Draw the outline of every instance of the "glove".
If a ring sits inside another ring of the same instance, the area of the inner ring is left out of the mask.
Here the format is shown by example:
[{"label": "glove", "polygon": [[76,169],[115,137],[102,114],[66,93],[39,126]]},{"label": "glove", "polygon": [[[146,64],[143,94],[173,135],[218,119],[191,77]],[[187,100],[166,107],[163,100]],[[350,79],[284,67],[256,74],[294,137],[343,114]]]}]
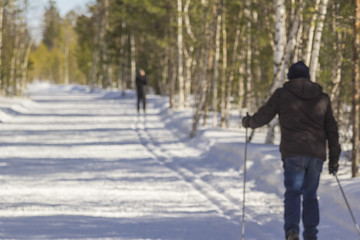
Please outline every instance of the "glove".
[{"label": "glove", "polygon": [[242,120],[242,126],[245,128],[249,128],[250,126],[250,117],[247,113],[247,116],[243,117]]},{"label": "glove", "polygon": [[329,168],[329,174],[331,174],[335,176],[337,173],[339,166],[339,164],[337,163],[329,163],[328,170]]}]

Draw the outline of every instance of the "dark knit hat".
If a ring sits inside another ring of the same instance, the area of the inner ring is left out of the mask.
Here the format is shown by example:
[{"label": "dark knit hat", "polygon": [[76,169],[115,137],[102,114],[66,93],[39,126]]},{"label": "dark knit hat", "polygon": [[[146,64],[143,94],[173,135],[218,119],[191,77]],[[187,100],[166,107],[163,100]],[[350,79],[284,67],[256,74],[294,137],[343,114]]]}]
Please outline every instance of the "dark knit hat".
[{"label": "dark knit hat", "polygon": [[305,65],[306,64],[302,61],[298,61],[297,63],[291,65],[290,67],[287,75],[288,79],[303,78],[311,79],[310,78],[309,68]]}]

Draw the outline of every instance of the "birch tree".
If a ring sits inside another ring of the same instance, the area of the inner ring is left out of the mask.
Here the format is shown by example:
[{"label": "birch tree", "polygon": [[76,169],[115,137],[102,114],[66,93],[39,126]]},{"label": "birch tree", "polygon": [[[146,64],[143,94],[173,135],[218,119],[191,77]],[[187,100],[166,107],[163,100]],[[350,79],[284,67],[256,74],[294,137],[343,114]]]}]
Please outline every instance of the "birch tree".
[{"label": "birch tree", "polygon": [[177,37],[178,51],[178,82],[179,86],[178,101],[178,109],[180,109],[180,110],[184,108],[184,85],[183,64],[183,39],[182,18],[182,0],[177,0],[177,5],[178,17],[177,21],[178,25],[178,33]]},{"label": "birch tree", "polygon": [[3,45],[2,41],[3,29],[3,19],[4,5],[4,1],[2,0],[0,0],[0,92],[1,90],[0,94],[4,94],[4,92],[2,90],[4,86],[3,80],[2,69],[2,51]]},{"label": "birch tree", "polygon": [[[166,51],[168,55],[168,68],[169,88],[169,102],[170,108],[174,108],[175,106],[175,92],[176,70],[176,65],[174,60],[175,56],[175,51],[171,41],[169,41]],[[168,22],[169,26],[167,29],[167,38],[169,39],[173,39],[175,38],[172,27],[171,27],[174,21],[172,12],[173,4],[173,0],[172,2],[171,0],[167,2],[167,6]]]},{"label": "birch tree", "polygon": [[333,43],[333,48],[336,56],[333,60],[333,65],[331,77],[333,86],[330,93],[330,97],[334,111],[335,119],[336,117],[337,122],[340,122],[340,110],[341,112],[340,103],[340,89],[342,73],[342,68],[344,57],[344,46],[345,48],[344,39],[344,33],[337,30],[339,26],[336,16],[339,14],[340,3],[336,0],[333,3],[333,11],[332,24],[331,22],[333,32],[335,33],[335,39]]},{"label": "birch tree", "polygon": [[230,106],[230,98],[232,86],[232,83],[228,82],[226,78],[227,62],[227,40],[226,21],[226,17],[225,19],[226,13],[226,1],[222,0],[221,8],[222,22],[222,64],[221,73],[222,95],[222,103],[221,110],[222,108],[221,117],[221,127],[225,127],[226,125],[226,117],[228,109]]},{"label": "birch tree", "polygon": [[134,33],[131,33],[130,36],[130,40],[131,58],[130,63],[131,61],[131,85],[132,89],[135,89],[135,85],[136,71],[136,52],[135,37]]},{"label": "birch tree", "polygon": [[353,51],[352,82],[353,91],[352,104],[352,126],[353,130],[352,143],[352,177],[359,177],[359,164],[360,160],[359,143],[360,131],[359,127],[360,123],[360,117],[359,119],[360,109],[359,84],[360,78],[359,65],[360,43],[360,0],[355,0],[354,21],[354,30]]},{"label": "birch tree", "polygon": [[15,36],[13,49],[11,58],[10,63],[9,84],[8,83],[7,95],[14,96],[17,94],[16,83],[16,75],[17,69],[16,67],[17,59],[19,56],[19,47],[20,43],[19,24],[18,25],[19,19],[19,12],[14,9],[17,7],[15,7],[13,2],[8,3],[11,4],[10,8],[13,12],[13,33]]},{"label": "birch tree", "polygon": [[274,71],[273,85],[270,91],[271,95],[275,90],[276,89],[281,86],[282,82],[281,80],[282,72],[280,72],[285,70],[281,67],[283,58],[285,53],[286,39],[286,14],[285,1],[283,0],[276,0],[275,3],[276,12],[275,35],[275,39],[274,62]]},{"label": "birch tree", "polygon": [[94,17],[95,20],[93,24],[94,24],[95,33],[93,37],[94,39],[94,43],[92,60],[91,69],[90,82],[89,84],[91,89],[94,90],[97,82],[98,65],[99,61],[99,52],[100,32],[101,25],[100,20],[100,6],[98,2],[95,6],[95,10]]},{"label": "birch tree", "polygon": [[213,96],[212,106],[213,108],[213,120],[212,124],[215,128],[218,124],[218,116],[217,118],[218,113],[217,109],[219,108],[217,107],[218,101],[218,86],[219,70],[220,50],[220,32],[221,28],[222,16],[219,11],[218,11],[216,23],[216,29],[214,47],[215,57],[214,55],[213,62],[214,72],[212,80]]},{"label": "birch tree", "polygon": [[192,42],[189,47],[188,51],[186,47],[184,47],[185,65],[185,70],[184,74],[185,78],[185,84],[184,95],[185,107],[189,107],[190,105],[189,98],[191,91],[191,69],[193,61],[193,57],[192,56],[194,52],[194,48],[193,43],[197,40],[191,28],[191,26],[189,14],[189,8],[191,1],[187,0],[184,6],[184,11],[183,9],[184,15],[184,21],[186,28],[187,33],[190,38]]},{"label": "birch tree", "polygon": [[320,48],[321,44],[321,40],[324,24],[325,17],[327,12],[327,8],[329,0],[321,0],[321,4],[319,10],[319,15],[316,27],[314,36],[314,40],[311,57],[310,70],[310,74],[312,81],[316,82],[316,72],[318,68],[319,58]]},{"label": "birch tree", "polygon": [[245,96],[247,110],[253,113],[254,105],[254,101],[253,96],[254,98],[253,84],[252,73],[251,69],[252,55],[252,50],[251,46],[252,38],[251,30],[252,26],[251,7],[251,0],[246,0],[245,12],[245,16],[247,20],[246,35],[247,40],[246,41],[246,93],[246,98]]},{"label": "birch tree", "polygon": [[314,8],[315,12],[316,13],[313,13],[310,24],[310,27],[308,33],[308,38],[306,48],[304,55],[305,64],[308,66],[310,65],[312,48],[313,46],[314,35],[316,23],[318,9],[319,9],[320,0],[316,0]]}]

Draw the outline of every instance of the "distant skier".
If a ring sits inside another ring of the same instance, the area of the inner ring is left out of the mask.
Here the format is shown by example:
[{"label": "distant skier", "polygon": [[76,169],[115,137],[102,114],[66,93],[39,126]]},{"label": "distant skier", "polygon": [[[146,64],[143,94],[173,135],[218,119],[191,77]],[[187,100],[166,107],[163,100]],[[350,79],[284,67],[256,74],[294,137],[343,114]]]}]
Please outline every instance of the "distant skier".
[{"label": "distant skier", "polygon": [[140,69],[138,74],[136,77],[136,81],[137,99],[137,111],[140,112],[140,103],[142,100],[144,114],[146,110],[146,86],[148,83],[148,79],[146,75],[145,76],[145,71],[142,69]]},{"label": "distant skier", "polygon": [[299,227],[301,212],[300,207],[302,194],[302,220],[304,227],[303,236],[305,240],[316,240],[318,231],[317,227],[319,223],[319,208],[317,196],[317,191],[323,163],[326,159],[326,142],[327,140],[329,151],[329,173],[335,175],[339,167],[338,162],[341,150],[339,142],[338,127],[333,115],[329,96],[322,91],[322,87],[318,84],[311,81],[308,67],[301,60],[290,67],[287,76],[290,81],[286,82],[282,88],[277,89],[265,105],[260,108],[253,116],[247,116],[243,118],[242,123],[245,128],[257,128],[269,123],[278,113],[281,130],[281,136],[280,151],[282,155],[284,172],[285,198],[284,225],[286,240],[299,240]]}]

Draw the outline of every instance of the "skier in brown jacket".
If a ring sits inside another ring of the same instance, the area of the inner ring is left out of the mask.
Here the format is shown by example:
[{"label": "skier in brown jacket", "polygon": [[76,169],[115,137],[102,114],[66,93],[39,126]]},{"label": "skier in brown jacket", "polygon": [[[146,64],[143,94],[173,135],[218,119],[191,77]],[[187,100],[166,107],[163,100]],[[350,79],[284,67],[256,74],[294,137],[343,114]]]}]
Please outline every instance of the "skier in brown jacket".
[{"label": "skier in brown jacket", "polygon": [[285,196],[285,211],[284,215],[285,223],[284,227],[287,240],[299,240],[299,233],[301,194],[302,196],[302,221],[304,226],[304,230],[303,234],[304,240],[317,240],[317,227],[319,223],[319,207],[316,193],[318,186],[323,163],[326,159],[326,143],[328,144],[329,154],[329,173],[336,174],[338,167],[338,162],[341,150],[339,142],[338,127],[333,115],[329,96],[322,91],[322,87],[318,84],[311,81],[308,67],[301,60],[289,67],[288,77],[289,81],[284,84],[282,88],[277,89],[265,105],[260,108],[253,116],[244,117],[242,121],[244,127],[258,128],[268,123],[278,114],[281,131],[281,136],[280,151],[282,156],[284,172],[284,184],[286,189]]}]

